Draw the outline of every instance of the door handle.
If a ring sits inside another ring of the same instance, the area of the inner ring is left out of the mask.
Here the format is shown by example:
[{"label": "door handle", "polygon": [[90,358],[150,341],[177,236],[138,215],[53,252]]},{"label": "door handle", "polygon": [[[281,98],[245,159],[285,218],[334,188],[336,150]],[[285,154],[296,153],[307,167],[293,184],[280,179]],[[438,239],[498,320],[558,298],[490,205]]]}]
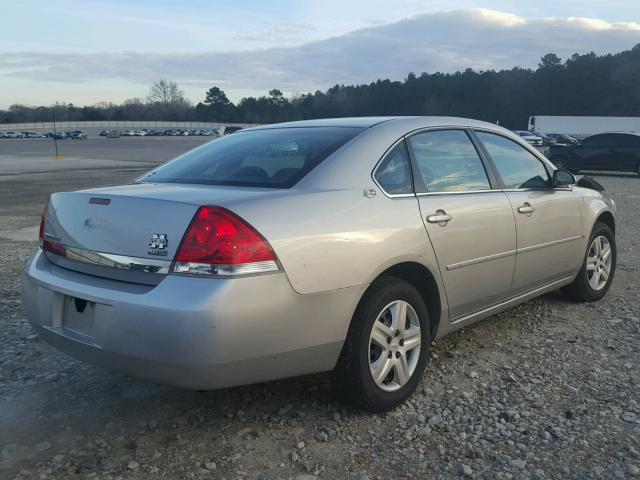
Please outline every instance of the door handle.
[{"label": "door handle", "polygon": [[426,220],[430,223],[436,223],[441,226],[445,226],[448,222],[452,220],[453,217],[445,212],[444,210],[437,210],[435,214],[427,216]]},{"label": "door handle", "polygon": [[522,214],[529,214],[529,215],[535,212],[535,208],[527,202],[526,202],[521,206],[517,208],[518,212]]}]

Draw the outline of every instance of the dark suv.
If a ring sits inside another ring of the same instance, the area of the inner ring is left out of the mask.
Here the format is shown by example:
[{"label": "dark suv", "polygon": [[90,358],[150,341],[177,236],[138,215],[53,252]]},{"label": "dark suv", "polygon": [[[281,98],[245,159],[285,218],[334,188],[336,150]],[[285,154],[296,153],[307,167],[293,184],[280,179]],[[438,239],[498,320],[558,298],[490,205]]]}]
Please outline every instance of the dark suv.
[{"label": "dark suv", "polygon": [[635,172],[640,176],[640,134],[634,133],[604,133],[591,136],[571,145],[552,145],[546,156],[559,168],[576,172],[583,170],[616,171]]}]

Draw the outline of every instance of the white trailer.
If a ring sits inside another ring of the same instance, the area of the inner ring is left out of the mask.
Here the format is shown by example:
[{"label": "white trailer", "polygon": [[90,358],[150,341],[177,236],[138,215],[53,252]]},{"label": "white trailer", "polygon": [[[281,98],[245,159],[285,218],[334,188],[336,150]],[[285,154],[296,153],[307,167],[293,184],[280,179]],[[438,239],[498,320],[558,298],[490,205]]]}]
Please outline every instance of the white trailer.
[{"label": "white trailer", "polygon": [[595,116],[529,116],[528,130],[539,133],[548,134],[567,134],[582,137],[595,134],[609,132],[640,132],[640,117],[617,117]]}]

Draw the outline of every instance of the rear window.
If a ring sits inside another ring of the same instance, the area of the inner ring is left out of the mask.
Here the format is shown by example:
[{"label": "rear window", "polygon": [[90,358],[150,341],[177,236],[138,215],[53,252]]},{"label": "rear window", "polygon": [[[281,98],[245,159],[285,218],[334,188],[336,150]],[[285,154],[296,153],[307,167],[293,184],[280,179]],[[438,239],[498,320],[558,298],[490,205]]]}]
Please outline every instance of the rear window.
[{"label": "rear window", "polygon": [[290,188],[322,161],[363,130],[363,128],[341,127],[305,127],[241,131],[209,143],[191,151],[159,167],[137,181],[139,182],[182,183],[279,188]]}]

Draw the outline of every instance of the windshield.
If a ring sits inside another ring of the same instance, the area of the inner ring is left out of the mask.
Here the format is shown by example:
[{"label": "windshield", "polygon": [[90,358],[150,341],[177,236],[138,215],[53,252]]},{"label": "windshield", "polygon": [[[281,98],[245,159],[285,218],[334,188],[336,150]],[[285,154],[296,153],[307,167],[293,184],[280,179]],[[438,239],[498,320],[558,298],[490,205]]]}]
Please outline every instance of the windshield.
[{"label": "windshield", "polygon": [[285,128],[239,131],[231,135],[209,143],[184,154],[141,177],[137,182],[183,183],[279,188],[290,188],[322,161],[363,130],[363,128],[347,127],[307,127],[299,128]]}]

